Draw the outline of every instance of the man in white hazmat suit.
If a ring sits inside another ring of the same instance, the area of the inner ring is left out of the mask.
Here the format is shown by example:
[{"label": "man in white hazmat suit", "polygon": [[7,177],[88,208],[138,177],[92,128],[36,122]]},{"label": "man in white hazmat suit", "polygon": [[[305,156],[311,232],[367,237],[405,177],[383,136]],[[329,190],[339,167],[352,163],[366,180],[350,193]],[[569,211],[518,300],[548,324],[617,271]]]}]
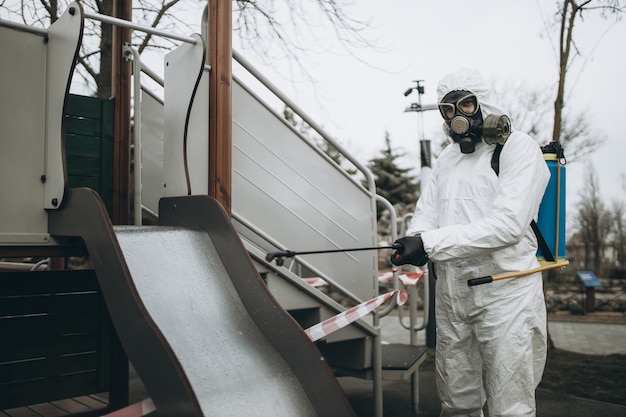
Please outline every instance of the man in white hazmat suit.
[{"label": "man in white hazmat suit", "polygon": [[[411,264],[421,266],[431,259],[437,279],[435,308],[437,333],[436,358],[436,375],[443,416],[483,416],[483,407],[486,401],[490,416],[536,416],[535,390],[541,380],[546,358],[546,315],[541,274],[537,273],[478,286],[468,286],[468,279],[516,271],[530,270],[539,266],[536,256],[537,242],[529,223],[536,217],[550,175],[538,144],[525,133],[510,130],[509,118],[493,104],[489,87],[475,70],[463,69],[447,75],[440,81],[437,92],[440,110],[445,122],[443,127],[454,141],[443,150],[436,162],[429,182],[419,199],[406,236],[397,240],[392,262],[396,265]],[[499,175],[492,169],[492,157],[498,143],[502,144],[499,160]]]}]

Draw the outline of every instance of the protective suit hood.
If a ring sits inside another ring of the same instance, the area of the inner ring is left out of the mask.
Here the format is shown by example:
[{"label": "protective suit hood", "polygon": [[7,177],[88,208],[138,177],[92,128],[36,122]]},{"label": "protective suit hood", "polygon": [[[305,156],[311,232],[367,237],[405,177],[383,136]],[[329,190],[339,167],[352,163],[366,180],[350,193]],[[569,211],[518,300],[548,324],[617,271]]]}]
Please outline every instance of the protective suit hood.
[{"label": "protective suit hood", "polygon": [[463,68],[446,75],[439,81],[437,89],[437,101],[441,102],[444,96],[451,91],[458,90],[465,90],[470,91],[475,94],[481,107],[483,121],[489,114],[507,114],[507,112],[500,108],[497,104],[493,93],[492,93],[490,85],[485,82],[482,76],[477,70],[469,68]]}]

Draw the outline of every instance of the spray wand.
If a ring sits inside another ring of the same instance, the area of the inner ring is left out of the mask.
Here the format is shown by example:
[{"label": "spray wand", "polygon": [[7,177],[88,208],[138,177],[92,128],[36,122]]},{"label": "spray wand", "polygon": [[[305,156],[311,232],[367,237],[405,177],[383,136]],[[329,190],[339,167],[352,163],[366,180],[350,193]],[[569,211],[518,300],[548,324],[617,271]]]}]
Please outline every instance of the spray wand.
[{"label": "spray wand", "polygon": [[269,262],[275,261],[277,266],[282,266],[284,263],[284,257],[291,258],[298,255],[320,254],[331,253],[343,252],[362,251],[371,250],[394,249],[398,249],[400,245],[393,245],[389,246],[362,247],[358,248],[342,248],[326,250],[302,251],[298,251],[300,252],[289,250],[279,251],[267,253],[265,260]]}]

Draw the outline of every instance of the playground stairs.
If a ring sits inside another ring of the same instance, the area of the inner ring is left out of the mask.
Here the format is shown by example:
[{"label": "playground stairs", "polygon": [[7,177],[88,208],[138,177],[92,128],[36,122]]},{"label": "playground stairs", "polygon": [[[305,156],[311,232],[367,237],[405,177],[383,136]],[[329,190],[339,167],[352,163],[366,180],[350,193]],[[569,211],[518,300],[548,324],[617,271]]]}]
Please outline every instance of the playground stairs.
[{"label": "playground stairs", "polygon": [[[266,260],[266,255],[274,251],[324,249],[332,250],[377,245],[376,203],[379,199],[370,172],[346,152],[344,160],[352,162],[370,188],[364,187],[361,182],[325,154],[269,106],[239,79],[235,78],[233,85],[233,222],[256,267],[274,297],[305,329],[344,311],[349,307],[379,296],[378,255],[376,251],[307,255],[285,259],[283,266]],[[381,379],[410,379],[423,359],[425,347],[411,345],[411,334],[407,329],[406,346],[382,346],[375,316],[370,314],[316,343],[337,375],[346,375],[375,380],[377,385]],[[315,122],[266,80],[266,87],[311,126],[316,127]],[[254,68],[236,54],[236,62],[253,75],[257,75]],[[341,151],[341,147],[319,127],[319,135]],[[316,287],[308,283],[318,278],[328,286]]]}]

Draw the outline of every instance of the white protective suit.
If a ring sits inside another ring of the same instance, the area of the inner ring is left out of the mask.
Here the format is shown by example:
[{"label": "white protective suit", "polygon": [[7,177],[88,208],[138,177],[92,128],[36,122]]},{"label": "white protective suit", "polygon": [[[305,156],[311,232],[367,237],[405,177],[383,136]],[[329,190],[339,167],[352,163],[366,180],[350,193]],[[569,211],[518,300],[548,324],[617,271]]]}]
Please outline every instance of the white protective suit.
[{"label": "white protective suit", "polygon": [[[546,314],[541,273],[470,287],[467,279],[538,268],[536,238],[530,226],[531,220],[536,217],[550,175],[538,144],[526,134],[514,131],[502,149],[499,176],[492,169],[491,160],[495,145],[477,144],[474,153],[461,154],[459,144],[453,143],[444,149],[436,162],[429,182],[418,201],[407,235],[421,234],[425,250],[436,269],[436,320],[437,330],[436,363],[437,384],[442,408],[442,416],[483,416],[482,407],[487,400],[489,416],[535,416],[535,390],[541,379],[546,359]],[[477,71],[464,69],[443,77],[438,86],[438,101],[451,90],[468,90],[475,94],[481,107],[483,118],[492,113],[505,114],[493,105],[488,87]]]}]

